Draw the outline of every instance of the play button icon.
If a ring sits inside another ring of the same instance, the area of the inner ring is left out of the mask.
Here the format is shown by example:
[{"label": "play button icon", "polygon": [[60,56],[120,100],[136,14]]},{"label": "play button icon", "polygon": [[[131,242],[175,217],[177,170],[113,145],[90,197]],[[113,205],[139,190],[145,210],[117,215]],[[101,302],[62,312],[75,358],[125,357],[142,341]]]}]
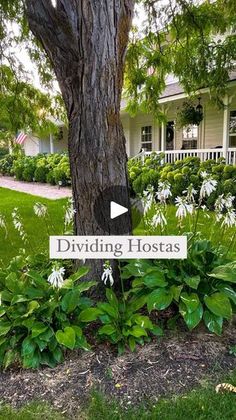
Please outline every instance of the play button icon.
[{"label": "play button icon", "polygon": [[137,226],[140,222],[141,218],[141,214],[133,208],[132,211],[132,227],[131,224],[131,204],[127,190],[124,186],[115,185],[115,186],[106,188],[98,194],[97,198],[94,204],[94,214],[98,225],[101,229],[101,233],[97,230],[96,234],[103,234],[104,230],[108,235],[126,235],[130,234],[133,228]]},{"label": "play button icon", "polygon": [[125,207],[113,201],[111,201],[110,204],[110,218],[113,219],[114,219],[128,212],[128,208]]}]

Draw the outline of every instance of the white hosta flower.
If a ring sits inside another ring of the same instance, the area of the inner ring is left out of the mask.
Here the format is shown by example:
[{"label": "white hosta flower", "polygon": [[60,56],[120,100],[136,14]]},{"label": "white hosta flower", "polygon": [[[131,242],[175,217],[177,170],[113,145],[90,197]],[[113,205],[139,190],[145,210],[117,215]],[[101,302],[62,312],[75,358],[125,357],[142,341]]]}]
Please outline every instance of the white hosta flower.
[{"label": "white hosta flower", "polygon": [[143,200],[139,198],[131,198],[131,206],[135,209],[140,213],[142,214],[144,213]]},{"label": "white hosta flower", "polygon": [[201,201],[202,199],[210,196],[212,192],[216,191],[217,181],[211,178],[205,178],[203,181],[200,191],[200,197]]},{"label": "white hosta flower", "polygon": [[208,173],[206,171],[202,171],[200,174],[203,179],[207,178],[208,177]]},{"label": "white hosta flower", "polygon": [[186,197],[189,202],[195,203],[195,196],[197,193],[197,189],[196,191],[191,183],[184,192],[183,190],[183,194],[186,194]]},{"label": "white hosta flower", "polygon": [[69,225],[73,222],[74,218],[74,213],[75,215],[76,211],[74,208],[74,202],[72,198],[70,199],[69,199],[66,207],[65,208],[65,213],[64,220],[65,226],[67,226]]},{"label": "white hosta flower", "polygon": [[194,212],[194,206],[192,203],[188,203],[187,199],[182,197],[177,197],[175,200],[175,204],[177,208],[176,215],[176,216],[178,219],[182,219],[186,217],[189,213],[191,216]]},{"label": "white hosta flower", "polygon": [[5,236],[6,238],[8,234],[7,229],[6,220],[4,216],[0,214],[0,228],[4,230],[5,230]]},{"label": "white hosta flower", "polygon": [[158,210],[156,215],[154,215],[151,222],[153,227],[155,227],[159,226],[164,227],[166,224],[167,226],[167,221],[162,211],[160,210]]},{"label": "white hosta flower", "polygon": [[223,193],[222,195],[219,195],[215,202],[215,208],[216,212],[222,212],[224,210],[225,206],[225,201]]},{"label": "white hosta flower", "polygon": [[0,307],[2,304],[2,295],[0,293]]},{"label": "white hosta flower", "polygon": [[113,271],[111,266],[107,263],[105,264],[104,265],[104,269],[103,273],[101,277],[102,282],[103,282],[106,286],[109,281],[111,287],[114,283],[113,274],[112,276]]},{"label": "white hosta flower", "polygon": [[234,210],[229,210],[224,216],[222,215],[223,220],[222,222],[222,226],[224,226],[231,227],[236,226],[236,214]]},{"label": "white hosta flower", "polygon": [[228,209],[230,209],[234,207],[233,202],[234,204],[235,196],[233,196],[229,193],[225,198],[225,207]]},{"label": "white hosta flower", "polygon": [[149,186],[143,193],[142,203],[143,205],[143,212],[145,216],[148,213],[152,206],[155,200],[154,199],[154,188],[151,186]]},{"label": "white hosta flower", "polygon": [[14,209],[12,212],[12,214],[13,224],[15,228],[18,232],[21,238],[25,243],[28,242],[27,235],[24,229],[24,227],[19,213],[18,208],[14,208]]},{"label": "white hosta flower", "polygon": [[48,213],[48,211],[47,206],[39,202],[38,202],[36,203],[35,203],[34,207],[33,207],[35,215],[40,218],[45,218]]},{"label": "white hosta flower", "polygon": [[171,188],[170,184],[166,181],[164,182],[159,182],[158,189],[156,195],[158,199],[161,203],[166,203],[166,200],[170,197],[172,196]]},{"label": "white hosta flower", "polygon": [[58,269],[53,268],[52,272],[48,278],[48,282],[55,288],[59,288],[58,289],[62,287],[64,282],[63,276],[65,275],[65,269],[66,268],[62,267]]}]

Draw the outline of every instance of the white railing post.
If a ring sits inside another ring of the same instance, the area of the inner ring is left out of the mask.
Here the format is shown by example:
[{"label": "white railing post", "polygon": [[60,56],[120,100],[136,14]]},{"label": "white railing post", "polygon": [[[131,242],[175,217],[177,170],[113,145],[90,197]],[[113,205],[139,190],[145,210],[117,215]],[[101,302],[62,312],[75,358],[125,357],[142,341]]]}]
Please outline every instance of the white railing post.
[{"label": "white railing post", "polygon": [[226,164],[228,160],[229,139],[229,100],[228,95],[225,95],[224,101],[224,105],[223,124],[223,156],[226,160]]},{"label": "white railing post", "polygon": [[54,135],[50,134],[50,153],[53,154],[54,152],[54,141],[53,136]]}]

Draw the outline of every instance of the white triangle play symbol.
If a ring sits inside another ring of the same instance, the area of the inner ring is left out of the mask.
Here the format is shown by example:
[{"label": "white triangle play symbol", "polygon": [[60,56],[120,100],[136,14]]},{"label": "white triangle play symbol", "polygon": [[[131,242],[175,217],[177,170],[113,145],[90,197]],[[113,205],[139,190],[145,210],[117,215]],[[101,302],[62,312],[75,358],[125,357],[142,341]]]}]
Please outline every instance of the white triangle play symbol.
[{"label": "white triangle play symbol", "polygon": [[110,218],[113,219],[114,219],[128,212],[128,210],[127,208],[123,206],[118,204],[118,203],[111,201],[110,204]]}]

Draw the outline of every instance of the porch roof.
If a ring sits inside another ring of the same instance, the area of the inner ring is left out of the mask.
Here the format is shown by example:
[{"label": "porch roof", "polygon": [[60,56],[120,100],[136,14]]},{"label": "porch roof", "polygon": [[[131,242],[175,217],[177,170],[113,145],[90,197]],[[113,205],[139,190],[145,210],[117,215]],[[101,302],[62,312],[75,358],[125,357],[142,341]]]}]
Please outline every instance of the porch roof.
[{"label": "porch roof", "polygon": [[[164,102],[165,99],[171,97],[172,97],[183,94],[187,96],[187,95],[184,90],[184,89],[179,82],[177,82],[167,85],[164,91],[160,97],[161,102]],[[229,82],[235,81],[236,79],[236,71],[232,71],[229,78]],[[199,89],[200,91],[203,89]]]}]

